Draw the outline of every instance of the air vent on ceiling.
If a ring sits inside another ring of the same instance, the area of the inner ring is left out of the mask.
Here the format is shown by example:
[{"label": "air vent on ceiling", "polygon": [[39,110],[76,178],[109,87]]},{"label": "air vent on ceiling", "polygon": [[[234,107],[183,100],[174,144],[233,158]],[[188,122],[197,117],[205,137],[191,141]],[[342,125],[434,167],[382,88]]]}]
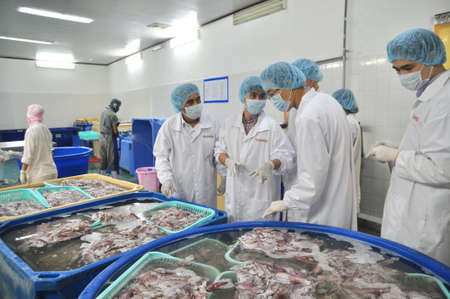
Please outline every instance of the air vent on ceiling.
[{"label": "air vent on ceiling", "polygon": [[233,14],[233,24],[236,25],[268,15],[277,12],[281,10],[286,9],[287,3],[286,5],[287,0],[268,0],[263,2],[242,10],[238,12]]},{"label": "air vent on ceiling", "polygon": [[450,11],[442,13],[441,13],[434,16],[435,18],[435,25],[442,24],[450,23]]},{"label": "air vent on ceiling", "polygon": [[170,25],[162,23],[154,22],[154,23],[147,25],[147,27],[155,29],[159,29],[163,30],[168,28],[169,26],[170,28]]}]

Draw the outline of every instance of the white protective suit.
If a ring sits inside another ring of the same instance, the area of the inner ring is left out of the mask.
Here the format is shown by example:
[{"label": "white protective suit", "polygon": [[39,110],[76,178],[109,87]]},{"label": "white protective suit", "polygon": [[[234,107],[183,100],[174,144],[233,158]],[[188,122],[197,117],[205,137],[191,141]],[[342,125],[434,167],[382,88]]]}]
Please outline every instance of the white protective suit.
[{"label": "white protective suit", "polygon": [[199,123],[193,128],[183,120],[181,112],[172,116],[162,125],[158,133],[154,147],[153,153],[156,159],[155,164],[159,181],[163,184],[169,180],[173,180],[175,187],[175,193],[173,197],[182,199],[216,208],[217,204],[216,185],[217,185],[216,164],[214,153],[215,143],[218,137],[219,129],[218,124],[212,119],[210,115],[203,111],[201,115]]},{"label": "white protective suit", "polygon": [[353,149],[352,152],[353,158],[355,178],[356,194],[357,212],[360,213],[360,202],[361,198],[360,185],[361,158],[361,130],[360,126],[358,122],[352,114],[348,114],[347,117],[350,126]]},{"label": "white protective suit", "polygon": [[426,88],[422,95],[416,101],[410,115],[410,120],[405,133],[399,147],[400,152],[393,170],[384,208],[381,236],[408,246],[434,258],[450,267],[450,71],[446,71]]},{"label": "white protective suit", "polygon": [[357,230],[356,207],[354,196],[355,191],[350,130],[346,116],[340,104],[329,95],[311,90],[304,95],[297,112],[296,123],[297,136],[296,140],[297,158],[297,177],[295,185],[285,193],[284,199],[289,207],[289,221],[296,221],[316,224],[327,225]]},{"label": "white protective suit", "polygon": [[57,178],[57,170],[53,159],[52,150],[52,135],[47,126],[39,122],[35,122],[26,130],[25,137],[24,152],[21,162],[28,164],[27,172],[28,174],[28,182],[29,184]]},{"label": "white protective suit", "polygon": [[[216,147],[216,158],[222,153],[226,154],[234,161],[240,163],[235,177],[230,176],[230,171],[227,171],[227,176],[225,198],[225,209],[228,214],[229,222],[236,222],[261,220],[264,212],[270,205],[272,201],[280,200],[281,184],[281,174],[285,173],[290,167],[295,167],[294,160],[295,152],[286,135],[283,131],[278,123],[263,112],[261,112],[255,125],[246,136],[242,120],[242,112],[236,115],[227,119],[224,126],[221,130],[220,137]],[[273,171],[273,175],[263,184],[259,183],[258,178],[250,177],[249,173],[262,166],[264,163],[278,158],[282,163],[279,169]]]}]

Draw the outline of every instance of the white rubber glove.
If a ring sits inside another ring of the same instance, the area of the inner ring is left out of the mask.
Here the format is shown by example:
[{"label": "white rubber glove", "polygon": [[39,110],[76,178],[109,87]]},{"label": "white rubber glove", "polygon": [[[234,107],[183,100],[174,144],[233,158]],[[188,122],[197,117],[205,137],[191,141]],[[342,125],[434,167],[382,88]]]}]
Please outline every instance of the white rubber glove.
[{"label": "white rubber glove", "polygon": [[399,153],[399,150],[398,150],[394,148],[383,145],[379,145],[371,148],[371,149],[368,153],[367,158],[371,157],[372,155],[377,161],[384,162],[390,162],[395,163],[396,160]]},{"label": "white rubber glove", "polygon": [[230,171],[230,175],[233,177],[235,177],[237,173],[237,169],[240,164],[241,163],[236,162],[233,160],[229,158],[228,157],[225,161],[225,165]]},{"label": "white rubber glove", "polygon": [[219,186],[217,188],[217,194],[219,195],[223,195],[225,193],[226,181],[226,176],[222,176],[221,178],[221,182]]},{"label": "white rubber glove", "polygon": [[254,177],[259,177],[259,181],[262,185],[272,174],[272,172],[274,168],[274,165],[272,161],[269,161],[265,163],[259,168],[250,173],[249,176]]},{"label": "white rubber glove", "polygon": [[174,182],[171,180],[169,180],[162,184],[161,191],[167,198],[170,198],[175,192]]},{"label": "white rubber glove", "polygon": [[21,170],[20,173],[20,183],[23,184],[28,184],[28,175],[27,171],[23,170]]},{"label": "white rubber glove", "polygon": [[275,213],[282,212],[288,209],[288,207],[287,203],[281,200],[277,200],[279,201],[274,201],[272,202],[270,207],[264,212],[263,217],[266,217],[270,215]]}]

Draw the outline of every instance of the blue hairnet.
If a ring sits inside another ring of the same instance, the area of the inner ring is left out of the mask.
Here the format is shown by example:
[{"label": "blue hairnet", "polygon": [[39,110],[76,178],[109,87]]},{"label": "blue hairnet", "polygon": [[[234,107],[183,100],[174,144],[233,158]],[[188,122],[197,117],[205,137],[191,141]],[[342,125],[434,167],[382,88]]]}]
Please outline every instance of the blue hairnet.
[{"label": "blue hairnet", "polygon": [[418,62],[428,66],[431,65],[435,65],[444,64],[446,61],[446,50],[444,44],[437,34],[426,29],[418,28],[401,33],[389,42],[387,46],[387,53],[388,59],[391,63],[396,60],[409,60]]},{"label": "blue hairnet", "polygon": [[302,71],[306,77],[314,81],[318,82],[322,80],[323,76],[323,75],[319,69],[318,65],[314,61],[307,59],[299,59],[295,61],[291,64],[293,65]]},{"label": "blue hairnet", "polygon": [[286,62],[278,62],[271,65],[264,70],[261,75],[261,78],[265,85],[266,89],[285,89],[292,90],[298,88],[304,87],[306,82],[306,78],[304,74],[297,68]]},{"label": "blue hairnet", "polygon": [[256,91],[261,91],[265,92],[265,88],[263,83],[261,79],[259,77],[255,76],[251,76],[247,78],[241,83],[241,84],[239,92],[241,102],[244,102],[245,98],[245,97],[249,92]]},{"label": "blue hairnet", "polygon": [[359,110],[353,92],[349,89],[347,89],[343,88],[345,89],[340,89],[334,92],[332,95],[341,105],[344,109],[352,113],[357,113]]},{"label": "blue hairnet", "polygon": [[171,102],[173,106],[177,113],[182,111],[182,109],[185,103],[189,97],[193,94],[198,93],[199,95],[199,90],[197,86],[195,84],[191,83],[185,83],[175,88],[171,94]]}]

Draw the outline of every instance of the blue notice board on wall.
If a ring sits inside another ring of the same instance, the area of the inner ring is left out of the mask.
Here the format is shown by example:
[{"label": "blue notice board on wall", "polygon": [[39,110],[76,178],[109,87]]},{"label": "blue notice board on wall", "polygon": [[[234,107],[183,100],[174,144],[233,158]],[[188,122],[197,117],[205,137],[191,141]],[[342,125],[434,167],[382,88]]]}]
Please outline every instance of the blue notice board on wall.
[{"label": "blue notice board on wall", "polygon": [[223,77],[219,77],[206,79],[203,80],[203,87],[204,103],[208,103],[229,102],[229,79],[227,75]]}]

